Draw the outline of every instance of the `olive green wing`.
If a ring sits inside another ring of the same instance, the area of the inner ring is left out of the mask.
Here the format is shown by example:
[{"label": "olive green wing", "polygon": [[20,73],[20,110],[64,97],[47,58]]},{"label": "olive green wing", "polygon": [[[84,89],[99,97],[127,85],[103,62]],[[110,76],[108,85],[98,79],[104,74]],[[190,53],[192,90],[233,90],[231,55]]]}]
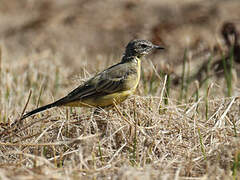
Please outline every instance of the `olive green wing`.
[{"label": "olive green wing", "polygon": [[109,93],[109,94],[124,90],[124,83],[128,74],[128,70],[126,66],[126,64],[117,64],[119,65],[110,68],[102,72],[99,78],[96,86],[96,90],[99,94],[100,92],[104,93]]},{"label": "olive green wing", "polygon": [[83,99],[90,97],[105,95],[117,92],[124,90],[124,82],[126,78],[129,73],[127,68],[125,64],[118,64],[114,66],[113,66],[98,74],[94,77],[89,80],[82,85],[78,87],[71,92],[65,97],[61,100],[63,100],[61,104],[62,105],[66,103],[77,101]]}]

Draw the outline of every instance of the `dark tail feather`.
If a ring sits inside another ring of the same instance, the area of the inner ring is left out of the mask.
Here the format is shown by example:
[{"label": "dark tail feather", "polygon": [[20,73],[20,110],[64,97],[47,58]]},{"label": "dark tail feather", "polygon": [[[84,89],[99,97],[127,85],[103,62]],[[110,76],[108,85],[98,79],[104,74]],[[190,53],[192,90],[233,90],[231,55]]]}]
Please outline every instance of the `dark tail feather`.
[{"label": "dark tail feather", "polygon": [[20,120],[22,120],[32,115],[40,112],[50,108],[63,105],[64,103],[65,98],[63,98],[59,100],[50,104],[40,107],[29,112],[23,115]]},{"label": "dark tail feather", "polygon": [[22,116],[20,120],[22,120],[32,115],[40,112],[53,107],[55,106],[57,106],[53,103],[46,105],[39,108],[33,110],[29,112]]}]

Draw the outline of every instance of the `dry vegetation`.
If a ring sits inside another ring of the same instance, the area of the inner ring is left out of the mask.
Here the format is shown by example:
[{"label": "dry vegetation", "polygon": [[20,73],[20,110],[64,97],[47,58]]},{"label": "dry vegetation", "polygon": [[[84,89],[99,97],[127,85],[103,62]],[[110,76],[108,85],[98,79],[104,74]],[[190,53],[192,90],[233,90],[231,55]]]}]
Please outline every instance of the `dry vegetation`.
[{"label": "dry vegetation", "polygon": [[[202,83],[188,80],[194,70],[197,71],[201,64],[209,59],[209,53],[214,57],[219,55],[219,45],[222,53],[226,53],[226,45],[219,39],[223,38],[217,33],[223,21],[235,19],[238,12],[233,13],[240,5],[237,1],[211,3],[200,1],[195,4],[182,3],[177,6],[168,2],[159,3],[154,0],[149,1],[146,5],[141,1],[122,1],[116,4],[91,1],[73,1],[66,2],[30,1],[26,3],[3,1],[3,5],[0,9],[1,16],[0,71],[0,179],[146,179],[240,179],[240,117],[239,110],[240,104],[238,80],[237,72],[232,78],[238,64],[236,62],[228,75],[213,76]],[[55,108],[36,115],[14,125],[17,122],[27,103],[26,111],[48,103],[61,97],[95,73],[118,61],[124,45],[134,37],[150,39],[156,42],[161,42],[170,48],[164,54],[155,54],[145,59],[143,63],[142,78],[136,94],[116,107],[95,112],[94,109],[82,108]],[[112,8],[117,10],[111,19],[102,9],[113,12]],[[171,84],[170,78],[174,82],[175,76],[180,77],[180,82]],[[171,20],[174,15],[178,15],[178,19]],[[204,15],[194,14],[191,9]],[[152,21],[143,21],[150,17]],[[200,63],[198,59],[206,59]],[[102,24],[101,18],[106,20]],[[146,10],[142,13],[143,6]]]}]

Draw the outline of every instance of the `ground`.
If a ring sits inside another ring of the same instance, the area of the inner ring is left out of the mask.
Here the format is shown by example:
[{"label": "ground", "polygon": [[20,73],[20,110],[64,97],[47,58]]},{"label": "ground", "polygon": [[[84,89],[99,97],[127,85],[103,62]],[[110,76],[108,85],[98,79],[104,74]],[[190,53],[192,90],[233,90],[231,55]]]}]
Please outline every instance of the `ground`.
[{"label": "ground", "polygon": [[[239,110],[240,106],[237,63],[235,63],[229,74],[224,73],[212,76],[203,82],[196,78],[188,78],[200,69],[201,65],[212,57],[213,61],[229,52],[220,32],[222,25],[226,22],[233,22],[239,30],[240,5],[239,1],[208,1],[204,0],[188,1],[124,0],[118,2],[85,0],[21,1],[12,1],[2,0],[0,8],[0,90],[0,179],[146,179],[239,179],[240,175],[240,127]],[[28,118],[20,123],[19,118],[21,114],[60,98],[101,70],[120,61],[122,54],[127,43],[134,38],[147,39],[155,43],[166,47],[166,50],[146,57],[143,61],[141,81],[135,94],[125,101],[115,107],[97,112],[90,108],[54,108]]]}]

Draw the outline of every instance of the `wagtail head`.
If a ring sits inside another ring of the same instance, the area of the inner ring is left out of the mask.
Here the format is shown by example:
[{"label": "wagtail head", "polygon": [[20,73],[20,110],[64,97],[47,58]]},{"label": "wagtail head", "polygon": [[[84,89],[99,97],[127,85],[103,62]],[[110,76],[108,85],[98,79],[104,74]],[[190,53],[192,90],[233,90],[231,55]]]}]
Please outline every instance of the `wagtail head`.
[{"label": "wagtail head", "polygon": [[130,56],[134,56],[141,57],[150,53],[152,50],[157,49],[164,49],[163,47],[156,45],[152,44],[150,41],[144,40],[137,40],[139,39],[130,41],[126,47],[125,55]]}]

